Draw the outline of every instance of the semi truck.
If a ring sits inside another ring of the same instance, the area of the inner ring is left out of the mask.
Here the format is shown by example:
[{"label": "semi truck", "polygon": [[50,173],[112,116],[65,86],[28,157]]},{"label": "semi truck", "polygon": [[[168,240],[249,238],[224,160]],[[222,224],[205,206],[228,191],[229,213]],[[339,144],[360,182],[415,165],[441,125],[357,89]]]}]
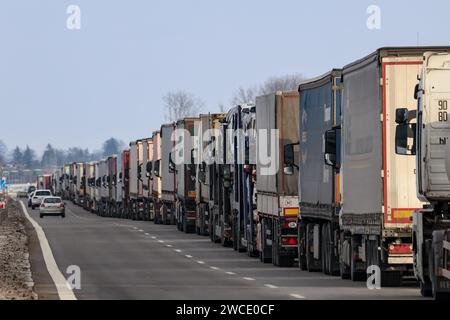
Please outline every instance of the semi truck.
[{"label": "semi truck", "polygon": [[411,275],[413,271],[413,261],[412,222],[413,212],[425,204],[416,197],[417,191],[415,180],[416,164],[413,158],[403,157],[394,152],[396,124],[395,119],[395,110],[401,106],[414,105],[413,96],[408,93],[413,92],[417,79],[417,75],[422,64],[422,55],[428,48],[418,47],[404,47],[402,48],[381,48],[368,56],[344,67],[343,71],[342,114],[342,130],[336,129],[325,134],[325,160],[331,167],[336,167],[337,146],[336,141],[340,131],[341,146],[340,150],[342,183],[341,184],[341,209],[339,215],[340,228],[332,240],[337,245],[340,256],[340,273],[343,278],[350,278],[355,281],[367,279],[367,269],[372,266],[378,266],[381,271],[381,286],[399,286],[404,276]]},{"label": "semi truck", "polygon": [[[298,251],[297,244],[298,237],[297,232],[297,219],[299,211],[298,190],[298,169],[291,172],[283,172],[283,166],[280,166],[280,159],[285,159],[285,148],[299,144],[299,94],[295,91],[290,92],[279,92],[262,96],[256,98],[257,155],[256,170],[257,207],[259,222],[258,235],[261,262],[272,263],[277,266],[292,266],[297,258]],[[299,151],[294,148],[291,155],[292,163],[298,163]]]},{"label": "semi truck", "polygon": [[175,146],[174,134],[176,129],[175,123],[162,125],[160,130],[161,148],[160,174],[161,180],[161,196],[158,216],[160,221],[164,224],[176,224],[175,216],[176,194],[176,169],[171,160],[171,154]]},{"label": "semi truck", "polygon": [[[395,130],[395,153],[410,161],[416,161],[417,175],[410,174],[411,178],[416,178],[417,192],[419,199],[430,204],[413,212],[413,231],[412,235],[413,249],[414,273],[420,284],[422,296],[432,296],[437,300],[450,298],[450,214],[449,210],[450,194],[450,150],[449,146],[450,130],[450,121],[448,116],[450,101],[450,46],[441,48],[429,48],[421,57],[417,57],[417,63],[422,66],[418,77],[419,83],[414,86],[414,81],[408,88],[408,101],[396,105],[397,109],[392,115],[397,123]],[[414,105],[412,97],[416,100]]]},{"label": "semi truck", "polygon": [[62,179],[61,186],[61,190],[62,194],[61,195],[64,200],[69,200],[70,198],[70,164],[65,164],[63,167],[63,173],[61,179]]},{"label": "semi truck", "polygon": [[90,162],[85,164],[86,166],[86,190],[85,197],[84,206],[86,210],[93,211],[93,205],[95,197],[95,162]]},{"label": "semi truck", "polygon": [[118,204],[119,200],[117,196],[118,192],[117,190],[118,186],[118,162],[117,155],[112,155],[108,157],[107,162],[108,170],[107,174],[108,196],[107,211],[107,215],[111,217],[116,217],[117,215]]},{"label": "semi truck", "polygon": [[99,210],[99,215],[103,217],[107,216],[107,211],[109,199],[109,193],[107,180],[108,172],[108,163],[107,159],[102,159],[99,163],[99,173],[100,179],[98,188],[99,188],[100,197]]},{"label": "semi truck", "polygon": [[[339,275],[339,257],[337,247],[336,234],[339,230],[340,188],[340,151],[341,101],[342,87],[341,82],[342,70],[334,69],[324,75],[304,82],[299,87],[300,103],[299,114],[300,158],[298,166],[299,176],[299,205],[300,211],[298,225],[298,252],[299,266],[302,270],[315,271],[322,271],[327,274]],[[333,168],[324,162],[325,141],[324,136],[329,131],[336,134],[335,154],[333,159],[335,164]],[[293,160],[288,157],[293,154],[293,144],[285,154],[285,167],[289,173],[295,170]]]},{"label": "semi truck", "polygon": [[130,175],[129,170],[130,172],[130,150],[124,150],[121,155],[121,164],[122,186],[122,200],[121,204],[120,217],[125,218],[129,218],[128,214],[129,210],[129,192],[130,188],[129,187]]},{"label": "semi truck", "polygon": [[45,175],[39,175],[36,182],[37,184],[37,189],[52,190],[52,184],[53,186],[52,179],[52,175],[47,174]]},{"label": "semi truck", "polygon": [[143,152],[143,145],[145,139],[130,142],[130,157],[129,180],[129,214],[133,220],[143,220],[144,207],[143,200],[142,170]]},{"label": "semi truck", "polygon": [[197,165],[196,174],[196,213],[195,228],[197,234],[206,236],[209,235],[210,205],[212,185],[214,182],[211,176],[213,163],[212,132],[217,129],[217,124],[219,124],[219,120],[224,118],[227,114],[201,114],[197,125],[198,139]]},{"label": "semi truck", "polygon": [[150,177],[151,181],[151,198],[153,214],[153,220],[155,224],[162,223],[162,218],[160,214],[162,192],[161,175],[161,140],[160,131],[156,131],[152,133],[153,149],[151,166],[148,164],[146,170]]},{"label": "semi truck", "polygon": [[153,142],[152,138],[148,138],[143,140],[143,158],[141,167],[140,172],[142,184],[143,194],[143,212],[144,220],[149,221],[154,221],[154,212],[152,202],[151,189],[152,185],[151,174],[152,163],[153,151]]},{"label": "semi truck", "polygon": [[198,153],[198,146],[195,150],[194,148],[198,141],[198,124],[200,120],[197,118],[185,118],[176,122],[176,130],[174,136],[176,143],[176,148],[169,154],[171,170],[175,170],[176,178],[176,193],[175,216],[178,230],[183,231],[186,233],[191,233],[195,232],[196,222],[196,188],[195,184],[196,172],[196,164],[197,160],[195,154]]},{"label": "semi truck", "polygon": [[246,184],[250,166],[256,164],[256,154],[252,153],[250,158],[250,149],[249,130],[256,121],[256,109],[254,105],[248,104],[236,106],[229,111],[223,125],[224,130],[225,152],[224,181],[228,190],[224,198],[224,219],[230,227],[231,239],[234,250],[241,252],[247,251],[248,239],[257,239],[251,231],[256,229],[253,217],[251,198]]}]

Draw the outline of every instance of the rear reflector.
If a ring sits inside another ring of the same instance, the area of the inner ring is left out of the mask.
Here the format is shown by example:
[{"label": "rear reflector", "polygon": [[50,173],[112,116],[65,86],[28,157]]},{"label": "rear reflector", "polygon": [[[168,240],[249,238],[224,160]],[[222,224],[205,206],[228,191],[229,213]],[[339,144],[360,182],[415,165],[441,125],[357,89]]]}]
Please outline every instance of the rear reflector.
[{"label": "rear reflector", "polygon": [[297,237],[283,237],[282,240],[282,245],[297,245]]},{"label": "rear reflector", "polygon": [[299,212],[299,208],[283,208],[283,210],[284,216],[297,217]]},{"label": "rear reflector", "polygon": [[410,244],[393,244],[389,246],[389,254],[411,254],[412,252],[412,245]]}]

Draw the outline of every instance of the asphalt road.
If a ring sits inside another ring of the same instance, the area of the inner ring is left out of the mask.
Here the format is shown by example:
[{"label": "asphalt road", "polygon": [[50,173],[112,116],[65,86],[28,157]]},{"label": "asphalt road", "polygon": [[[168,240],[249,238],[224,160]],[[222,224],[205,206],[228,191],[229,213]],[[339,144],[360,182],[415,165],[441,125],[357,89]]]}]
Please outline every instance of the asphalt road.
[{"label": "asphalt road", "polygon": [[[175,226],[156,225],[150,222],[123,220],[99,217],[69,203],[66,208],[66,219],[55,217],[39,218],[38,210],[28,211],[30,215],[43,228],[58,266],[63,275],[69,277],[66,271],[69,266],[78,266],[81,271],[81,288],[73,291],[78,299],[197,299],[201,300],[218,299],[224,300],[237,299],[266,300],[289,299],[421,299],[419,291],[414,283],[401,288],[383,288],[379,290],[369,290],[364,283],[357,283],[317,273],[310,273],[294,268],[280,268],[267,264],[263,264],[257,259],[210,242],[209,238],[178,232]],[[43,291],[40,297],[51,299],[58,296],[50,291],[53,285],[45,269],[40,250],[35,248],[31,252],[34,280],[38,289]]]}]

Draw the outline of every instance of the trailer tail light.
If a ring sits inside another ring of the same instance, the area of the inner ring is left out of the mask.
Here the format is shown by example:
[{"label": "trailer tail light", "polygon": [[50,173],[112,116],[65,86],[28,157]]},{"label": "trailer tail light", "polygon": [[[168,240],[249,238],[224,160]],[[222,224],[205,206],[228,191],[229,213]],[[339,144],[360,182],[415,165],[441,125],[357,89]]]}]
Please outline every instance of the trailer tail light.
[{"label": "trailer tail light", "polygon": [[297,217],[299,213],[299,208],[283,208],[283,212],[284,216],[289,217]]},{"label": "trailer tail light", "polygon": [[412,252],[412,245],[410,244],[391,244],[389,247],[389,254],[402,254],[400,255],[411,254]]},{"label": "trailer tail light", "polygon": [[282,237],[282,245],[288,245],[290,246],[299,244],[298,243],[296,235],[295,237]]}]

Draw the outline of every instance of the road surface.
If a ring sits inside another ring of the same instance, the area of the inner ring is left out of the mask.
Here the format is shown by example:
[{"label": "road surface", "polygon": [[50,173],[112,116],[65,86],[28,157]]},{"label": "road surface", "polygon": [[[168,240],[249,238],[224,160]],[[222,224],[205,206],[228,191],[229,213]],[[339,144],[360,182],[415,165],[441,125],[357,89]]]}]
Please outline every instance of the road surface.
[{"label": "road surface", "polygon": [[[156,225],[151,222],[123,220],[99,217],[69,203],[66,207],[66,218],[54,217],[39,218],[38,210],[28,209],[29,214],[43,229],[58,267],[64,276],[69,277],[66,271],[69,266],[78,266],[81,271],[81,288],[73,290],[77,299],[192,299],[207,300],[212,299],[231,300],[249,299],[253,300],[304,299],[422,299],[417,286],[413,283],[401,288],[384,288],[380,290],[369,290],[364,283],[357,283],[317,273],[311,273],[294,268],[279,268],[269,264],[263,264],[257,259],[210,242],[209,238],[177,231],[175,226]],[[36,239],[31,237],[32,248],[31,255],[34,279],[39,296],[45,299],[58,299],[55,288],[43,262],[42,253]]]}]

